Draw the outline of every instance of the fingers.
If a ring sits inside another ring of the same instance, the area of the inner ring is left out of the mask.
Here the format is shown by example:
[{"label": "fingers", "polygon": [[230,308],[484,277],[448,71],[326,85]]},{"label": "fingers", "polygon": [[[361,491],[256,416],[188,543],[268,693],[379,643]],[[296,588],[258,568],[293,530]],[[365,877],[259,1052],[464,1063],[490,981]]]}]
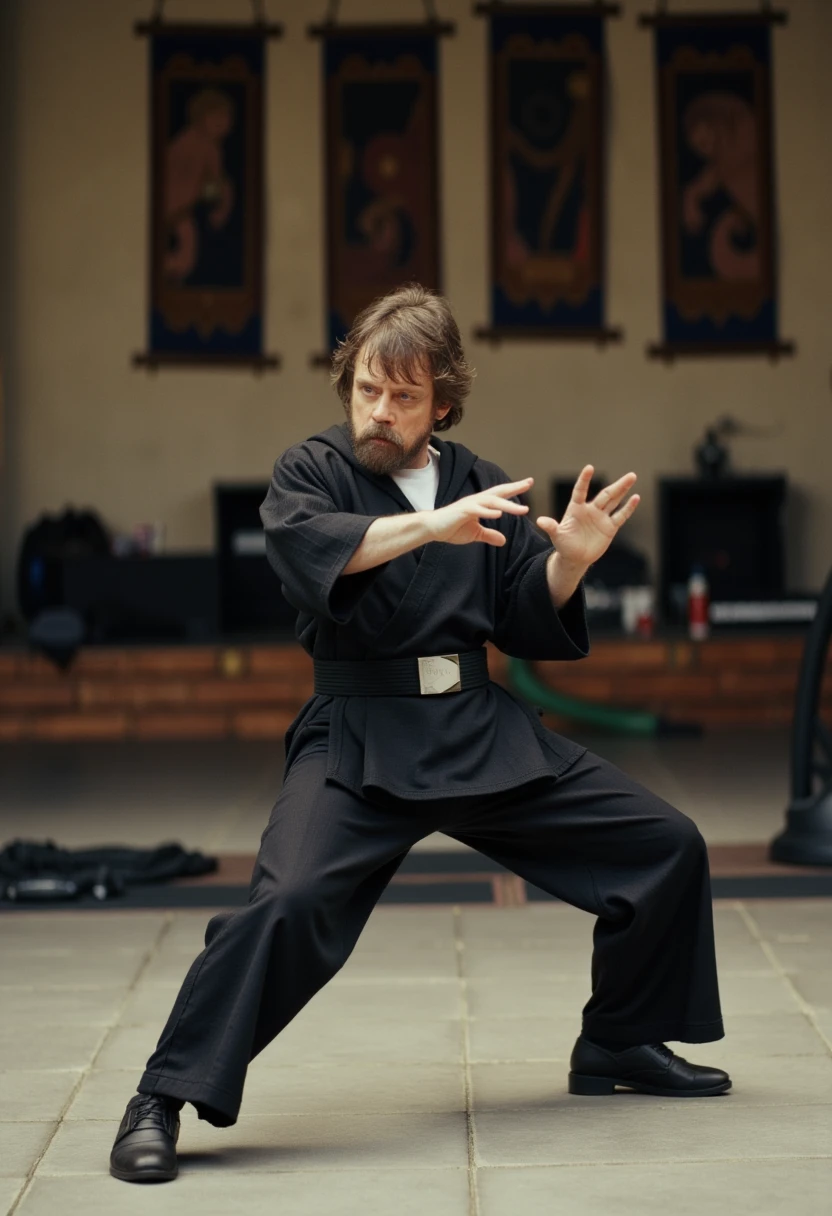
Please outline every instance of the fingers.
[{"label": "fingers", "polygon": [[529,508],[526,504],[518,503],[490,494],[487,497],[483,496],[477,496],[480,503],[490,508],[496,509],[502,512],[507,512],[513,514],[523,514],[528,512]]},{"label": "fingers", "polygon": [[530,477],[513,483],[507,483],[489,488],[487,493],[501,497],[511,497],[526,491],[533,485],[534,479]]},{"label": "fingers", "polygon": [[634,494],[621,508],[610,516],[612,522],[618,527],[622,525],[632,516],[640,502],[640,495]]},{"label": "fingers", "polygon": [[551,537],[555,535],[559,526],[558,522],[553,517],[541,516],[536,519],[536,524]]},{"label": "fingers", "polygon": [[633,471],[626,474],[610,485],[601,490],[592,503],[600,509],[610,513],[615,509],[636,482],[637,476]]},{"label": "fingers", "polygon": [[498,530],[481,527],[476,539],[481,542],[489,544],[495,547],[500,547],[506,544],[506,537]]},{"label": "fingers", "polygon": [[586,465],[581,472],[575,484],[572,495],[572,501],[577,504],[582,504],[586,502],[592,477],[594,472],[594,467],[591,465]]}]

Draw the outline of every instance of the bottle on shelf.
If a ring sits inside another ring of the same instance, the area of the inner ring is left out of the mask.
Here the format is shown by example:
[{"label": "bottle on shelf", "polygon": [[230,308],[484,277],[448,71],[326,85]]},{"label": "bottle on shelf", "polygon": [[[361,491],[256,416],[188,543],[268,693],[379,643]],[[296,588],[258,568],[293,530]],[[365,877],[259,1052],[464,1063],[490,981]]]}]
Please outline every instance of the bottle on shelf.
[{"label": "bottle on shelf", "polygon": [[688,629],[690,638],[694,640],[705,640],[709,634],[709,586],[703,568],[698,565],[692,568],[688,584]]}]

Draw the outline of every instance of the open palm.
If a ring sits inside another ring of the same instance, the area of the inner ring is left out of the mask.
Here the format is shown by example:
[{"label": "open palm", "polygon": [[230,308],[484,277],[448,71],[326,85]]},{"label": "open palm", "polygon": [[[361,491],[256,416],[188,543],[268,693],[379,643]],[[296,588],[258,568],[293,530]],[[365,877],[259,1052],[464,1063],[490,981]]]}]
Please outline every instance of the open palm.
[{"label": "open palm", "polygon": [[623,502],[637,480],[636,473],[628,473],[600,491],[592,501],[588,501],[588,494],[594,466],[586,465],[577,479],[570,502],[560,522],[548,516],[537,517],[537,524],[548,534],[560,557],[571,566],[587,568],[602,556],[621,527],[633,514],[641,498],[635,494]]}]

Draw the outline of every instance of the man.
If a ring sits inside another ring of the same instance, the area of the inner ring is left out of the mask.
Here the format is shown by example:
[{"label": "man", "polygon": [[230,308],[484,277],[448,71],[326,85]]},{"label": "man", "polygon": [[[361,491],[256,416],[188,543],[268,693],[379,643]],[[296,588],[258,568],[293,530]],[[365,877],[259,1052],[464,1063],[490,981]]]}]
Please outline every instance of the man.
[{"label": "man", "polygon": [[359,317],[335,357],[334,378],[348,421],[289,449],[277,462],[262,513],[269,558],[298,614],[298,639],[315,660],[315,693],[288,731],[285,782],[262,839],[246,908],[214,916],[119,1131],[111,1157],[111,1173],[131,1182],[174,1178],[179,1109],[186,1101],[216,1127],[237,1119],[248,1064],[345,963],[380,895],[413,843],[437,829],[475,847],[538,886],[596,916],[591,993],[571,1062],[570,1093],[608,1095],[619,1085],[662,1096],[706,1096],[726,1092],[732,1083],[723,1071],[689,1065],[662,1044],[665,1039],[698,1042],[722,1038],[706,850],[694,823],[599,758],[544,728],[536,714],[488,679],[485,640],[520,658],[577,659],[588,652],[581,579],[638,505],[630,472],[587,501],[592,467],[584,468],[561,522],[541,515],[533,527],[521,497],[533,479],[509,482],[500,468],[435,435],[459,422],[472,378],[448,304],[414,284],[377,301]]}]

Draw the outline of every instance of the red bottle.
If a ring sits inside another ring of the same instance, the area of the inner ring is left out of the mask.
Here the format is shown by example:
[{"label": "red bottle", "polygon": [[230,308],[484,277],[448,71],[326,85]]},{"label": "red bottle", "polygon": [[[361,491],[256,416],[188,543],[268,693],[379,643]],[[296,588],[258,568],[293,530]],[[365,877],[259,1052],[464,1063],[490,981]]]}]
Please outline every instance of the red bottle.
[{"label": "red bottle", "polygon": [[694,640],[703,640],[709,636],[709,586],[703,570],[699,567],[695,567],[692,571],[688,584],[688,620],[689,636]]}]

